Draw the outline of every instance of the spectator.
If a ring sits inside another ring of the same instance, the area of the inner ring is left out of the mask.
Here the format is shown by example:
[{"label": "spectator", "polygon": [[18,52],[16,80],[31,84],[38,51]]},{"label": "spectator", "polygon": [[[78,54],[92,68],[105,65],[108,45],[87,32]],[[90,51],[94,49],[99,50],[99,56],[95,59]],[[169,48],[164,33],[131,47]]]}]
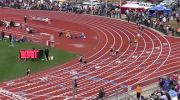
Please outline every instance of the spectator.
[{"label": "spectator", "polygon": [[98,99],[102,100],[103,100],[103,99],[105,95],[105,93],[104,88],[101,88],[99,92],[98,97],[97,99],[100,100]]},{"label": "spectator", "polygon": [[170,89],[169,81],[166,79],[164,81],[164,89],[167,91],[171,90]]},{"label": "spectator", "polygon": [[163,78],[159,78],[159,85],[161,90],[163,90],[164,82]]},{"label": "spectator", "polygon": [[177,84],[178,80],[178,76],[177,72],[174,72],[172,76],[172,80],[176,82]]},{"label": "spectator", "polygon": [[178,25],[180,20],[179,21],[179,17],[176,18],[177,25]]},{"label": "spectator", "polygon": [[127,20],[129,24],[130,19],[130,15],[127,15]]},{"label": "spectator", "polygon": [[168,100],[167,96],[166,96],[165,92],[161,92],[161,97],[159,97],[163,100]]},{"label": "spectator", "polygon": [[176,92],[180,92],[180,84],[178,82],[175,87]]},{"label": "spectator", "polygon": [[166,91],[165,94],[167,96],[168,100],[171,100],[171,97],[170,96]]},{"label": "spectator", "polygon": [[171,88],[169,92],[168,90],[168,94],[169,94],[171,99],[174,100],[178,100],[177,95],[177,93],[173,87],[172,90]]}]

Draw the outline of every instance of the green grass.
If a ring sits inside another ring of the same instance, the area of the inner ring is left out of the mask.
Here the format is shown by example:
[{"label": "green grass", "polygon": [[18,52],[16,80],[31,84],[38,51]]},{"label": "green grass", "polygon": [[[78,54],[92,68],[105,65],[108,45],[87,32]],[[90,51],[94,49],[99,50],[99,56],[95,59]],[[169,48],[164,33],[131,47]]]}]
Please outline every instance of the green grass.
[{"label": "green grass", "polygon": [[50,56],[54,56],[54,60],[50,61],[33,61],[29,60],[25,61],[24,60],[20,60],[17,58],[19,53],[19,50],[22,49],[33,49],[31,48],[39,49],[43,49],[43,51],[45,47],[38,45],[37,45],[30,43],[15,43],[15,48],[10,47],[10,48],[8,47],[9,43],[7,39],[6,41],[0,41],[0,82],[9,80],[14,79],[18,77],[21,77],[26,75],[26,70],[27,66],[31,69],[31,73],[33,73],[38,72],[38,71],[47,69],[51,67],[53,67],[57,65],[62,64],[68,61],[73,59],[74,58],[78,56],[76,54],[61,50],[58,50],[54,48],[49,48],[50,54]]},{"label": "green grass", "polygon": [[180,24],[177,25],[176,20],[171,20],[169,23],[169,25],[173,27],[174,29],[179,28],[180,28]]}]

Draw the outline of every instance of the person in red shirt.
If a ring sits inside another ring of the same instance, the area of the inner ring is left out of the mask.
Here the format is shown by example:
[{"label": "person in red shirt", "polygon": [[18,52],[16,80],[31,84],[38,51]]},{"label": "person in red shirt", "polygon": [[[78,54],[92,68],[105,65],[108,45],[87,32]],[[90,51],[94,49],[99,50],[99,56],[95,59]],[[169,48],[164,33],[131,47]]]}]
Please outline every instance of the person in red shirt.
[{"label": "person in red shirt", "polygon": [[177,85],[175,87],[176,92],[180,92],[180,84],[178,82]]},{"label": "person in red shirt", "polygon": [[177,72],[174,72],[172,76],[172,81],[173,79],[176,83],[178,80],[178,76]]}]

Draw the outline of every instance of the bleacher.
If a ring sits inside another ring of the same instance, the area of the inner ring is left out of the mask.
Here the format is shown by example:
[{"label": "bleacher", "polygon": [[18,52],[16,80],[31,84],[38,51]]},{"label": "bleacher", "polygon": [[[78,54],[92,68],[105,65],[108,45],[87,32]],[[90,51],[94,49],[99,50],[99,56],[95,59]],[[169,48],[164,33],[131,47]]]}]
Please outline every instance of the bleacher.
[{"label": "bleacher", "polygon": [[[156,100],[158,99],[153,99],[154,96],[156,98],[159,94],[160,89],[159,84],[159,82],[155,82],[157,83],[154,83],[144,87],[142,87],[142,95],[145,99],[143,100]],[[118,91],[110,96],[104,98],[106,99],[103,100],[137,100],[136,97],[136,92],[133,90],[127,91],[129,92],[119,94],[119,90],[116,90]],[[180,91],[176,93],[178,93],[178,100],[180,99]],[[179,84],[180,82],[180,78],[178,82]],[[180,77],[180,73],[179,76],[177,77]],[[159,97],[158,100],[160,100]]]}]

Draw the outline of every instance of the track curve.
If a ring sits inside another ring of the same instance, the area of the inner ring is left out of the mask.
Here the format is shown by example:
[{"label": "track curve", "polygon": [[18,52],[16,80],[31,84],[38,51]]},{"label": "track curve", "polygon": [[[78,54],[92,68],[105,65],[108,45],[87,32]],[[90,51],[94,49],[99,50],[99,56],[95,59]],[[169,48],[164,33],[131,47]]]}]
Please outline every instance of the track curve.
[{"label": "track curve", "polygon": [[[111,94],[115,90],[121,88],[123,89],[123,86],[129,86],[133,88],[138,82],[144,85],[157,81],[158,77],[162,75],[170,74],[180,69],[178,55],[180,55],[179,45],[178,43],[180,40],[170,37],[166,37],[159,34],[155,32],[148,28],[146,28],[143,32],[144,35],[141,35],[140,39],[137,44],[129,44],[130,39],[136,37],[138,33],[138,29],[137,25],[132,23],[128,23],[124,21],[101,17],[97,17],[93,16],[54,12],[44,11],[33,11],[10,9],[4,9],[0,8],[1,14],[0,19],[6,18],[6,20],[14,20],[21,23],[23,22],[23,15],[32,16],[41,16],[50,18],[52,20],[51,24],[44,23],[40,22],[36,22],[29,20],[28,25],[39,31],[54,34],[56,43],[55,44],[56,48],[61,48],[84,55],[85,55],[88,60],[88,64],[86,68],[80,67],[78,63],[78,59],[73,59],[75,60],[69,62],[44,71],[34,74],[29,77],[24,77],[13,80],[8,82],[14,82],[12,85],[8,85],[4,82],[0,84],[0,88],[1,88],[13,94],[10,95],[0,92],[0,99],[5,99],[9,98],[12,99],[16,97],[19,98],[23,97],[32,100],[63,100],[67,95],[70,100],[72,97],[72,77],[71,72],[74,70],[78,72],[78,87],[77,92],[76,99],[92,99],[96,98],[98,91],[101,87],[105,87],[106,94]],[[88,39],[76,39],[70,40],[66,38],[59,38],[57,33],[61,31],[69,31],[75,34],[82,32],[86,33]],[[120,56],[113,58],[109,56],[109,48],[112,46],[120,51]],[[34,36],[27,36],[33,40],[39,41],[42,45],[49,37],[43,37],[37,34]],[[9,30],[15,35],[25,34],[19,30],[15,29]],[[48,77],[48,82],[42,82],[38,79],[42,77]],[[81,47],[73,46],[77,44],[83,46]],[[98,65],[99,69],[95,69]],[[6,13],[10,11],[13,13]],[[28,79],[30,82],[26,83]],[[122,90],[125,92],[126,89]],[[11,96],[14,94],[16,96]],[[173,61],[177,63],[171,62]]]}]

